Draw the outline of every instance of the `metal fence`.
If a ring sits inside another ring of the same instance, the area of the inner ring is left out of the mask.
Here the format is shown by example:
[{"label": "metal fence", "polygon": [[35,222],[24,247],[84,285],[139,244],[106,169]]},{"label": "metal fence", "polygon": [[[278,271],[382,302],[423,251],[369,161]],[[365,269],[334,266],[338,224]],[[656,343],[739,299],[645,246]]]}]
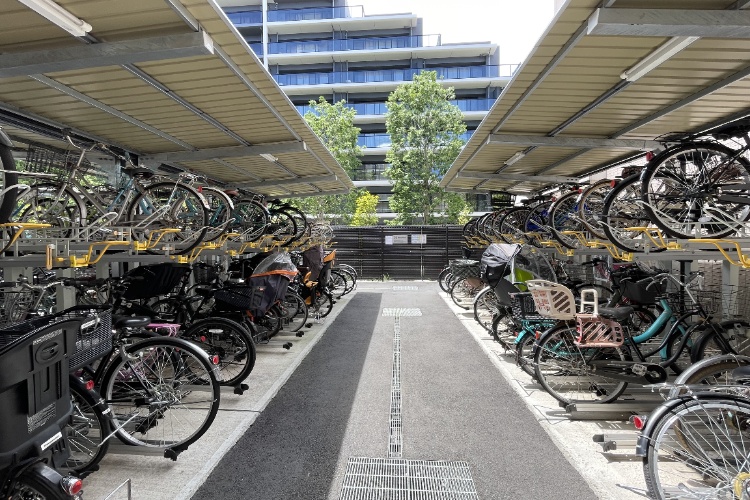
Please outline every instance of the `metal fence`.
[{"label": "metal fence", "polygon": [[397,227],[383,226],[358,227],[340,226],[334,227],[334,244],[331,246],[337,250],[337,261],[354,266],[361,277],[365,279],[436,279],[439,273],[447,264],[450,259],[462,258],[462,225],[448,226],[401,226]]}]

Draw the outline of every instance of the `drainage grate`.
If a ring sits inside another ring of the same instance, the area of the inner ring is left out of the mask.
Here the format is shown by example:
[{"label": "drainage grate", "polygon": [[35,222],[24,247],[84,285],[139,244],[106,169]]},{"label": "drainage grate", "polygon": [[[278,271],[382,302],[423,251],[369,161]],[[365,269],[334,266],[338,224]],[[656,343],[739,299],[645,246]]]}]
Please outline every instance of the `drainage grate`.
[{"label": "drainage grate", "polygon": [[402,443],[401,397],[400,362],[400,342],[401,338],[400,321],[400,317],[396,315],[394,328],[392,375],[391,402],[390,413],[389,440],[389,458],[401,458],[402,454]]},{"label": "drainage grate", "polygon": [[393,286],[393,290],[396,291],[418,291],[420,287],[416,286]]},{"label": "drainage grate", "polygon": [[412,316],[410,317],[422,316],[421,309],[417,308],[384,308],[382,312],[382,316]]},{"label": "drainage grate", "polygon": [[415,499],[426,500],[479,500],[468,463],[464,462],[432,461],[354,457],[349,459],[341,490],[340,500],[411,500]]}]

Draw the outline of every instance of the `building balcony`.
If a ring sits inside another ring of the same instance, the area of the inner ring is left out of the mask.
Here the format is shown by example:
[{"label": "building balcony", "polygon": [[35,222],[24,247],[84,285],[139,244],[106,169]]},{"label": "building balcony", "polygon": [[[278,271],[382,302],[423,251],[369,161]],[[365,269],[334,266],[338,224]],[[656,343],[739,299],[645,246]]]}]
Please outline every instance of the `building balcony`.
[{"label": "building balcony", "polygon": [[[360,134],[358,138],[358,145],[364,148],[376,150],[387,150],[391,145],[391,140],[389,134],[385,133],[373,133],[371,134]],[[473,131],[467,131],[459,136],[465,143],[471,138]]]},{"label": "building balcony", "polygon": [[[344,106],[350,109],[354,109],[357,113],[354,119],[354,124],[371,123],[384,123],[387,110],[386,103],[382,102],[376,103],[349,103]],[[462,111],[464,120],[481,120],[491,108],[496,99],[488,98],[480,99],[466,99],[452,100],[450,102],[458,107]],[[297,105],[296,107],[302,116],[313,109],[308,105]]]},{"label": "building balcony", "polygon": [[[283,22],[312,21],[332,19],[355,18],[359,18],[364,17],[364,10],[363,6],[345,6],[341,7],[323,7],[294,9],[272,10],[268,11],[268,23]],[[262,24],[262,11],[258,10],[253,11],[235,12],[226,13],[230,20],[238,27],[245,26],[249,26]]]},{"label": "building balcony", "polygon": [[475,88],[489,86],[504,87],[519,65],[504,65],[491,65],[452,67],[435,67],[420,69],[409,68],[316,73],[301,73],[273,75],[277,82],[288,95],[300,95],[321,93],[329,93],[334,90],[344,92],[389,92],[396,88],[400,83],[412,81],[413,76],[424,71],[436,71],[439,80],[455,88]]},{"label": "building balcony", "polygon": [[[436,47],[441,45],[441,35],[423,35],[421,36],[404,36],[384,37],[362,38],[313,40],[282,42],[272,42],[268,44],[269,56],[284,54],[300,54],[326,52],[365,51],[375,51],[395,49],[430,47]],[[254,43],[249,45],[258,56],[263,55],[262,44]]]}]

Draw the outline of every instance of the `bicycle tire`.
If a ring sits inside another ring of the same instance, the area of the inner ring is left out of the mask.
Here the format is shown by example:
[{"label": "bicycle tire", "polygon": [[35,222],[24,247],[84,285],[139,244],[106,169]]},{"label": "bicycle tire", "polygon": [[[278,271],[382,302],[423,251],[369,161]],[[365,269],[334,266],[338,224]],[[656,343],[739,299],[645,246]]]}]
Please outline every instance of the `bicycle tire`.
[{"label": "bicycle tire", "polygon": [[[124,354],[112,359],[102,379],[101,392],[111,410],[113,428],[118,438],[130,445],[183,450],[200,438],[209,428],[218,411],[220,400],[220,388],[212,365],[204,352],[186,340],[158,336],[140,340],[124,348]],[[165,437],[167,432],[176,432],[184,427],[186,435]],[[176,418],[170,412],[173,406],[179,406],[180,416]],[[209,408],[202,419],[198,414],[198,410],[204,410],[205,405]],[[148,376],[157,377],[152,381]],[[151,429],[156,429],[150,437]],[[185,392],[179,392],[185,386]],[[158,385],[158,391],[153,388]]]},{"label": "bicycle tire", "polygon": [[750,402],[738,397],[725,396],[717,398],[703,399],[683,398],[678,405],[671,404],[670,410],[661,414],[648,441],[648,448],[643,459],[643,472],[650,499],[735,498],[735,480],[739,477],[746,477],[750,472],[750,463],[746,457],[750,455],[750,438],[746,424],[750,419]]},{"label": "bicycle tire", "polygon": [[281,246],[287,246],[293,242],[297,232],[297,226],[296,221],[292,215],[284,209],[277,208],[270,210],[269,225],[272,234],[281,242]]},{"label": "bicycle tire", "polygon": [[208,219],[207,224],[208,228],[203,240],[205,242],[215,241],[224,233],[231,223],[232,213],[234,209],[234,204],[231,199],[225,192],[220,189],[208,186],[203,186],[198,189],[199,193],[203,195],[208,205]]},{"label": "bicycle tire", "polygon": [[487,331],[491,331],[494,317],[499,313],[499,304],[492,288],[488,286],[476,293],[473,305],[473,313],[475,321]]},{"label": "bicycle tire", "polygon": [[[641,194],[645,210],[649,217],[666,235],[677,238],[723,238],[736,232],[744,222],[750,220],[750,207],[746,203],[727,201],[725,206],[710,210],[706,208],[706,199],[717,205],[721,196],[747,196],[747,191],[743,188],[732,190],[727,187],[733,184],[744,185],[750,182],[750,161],[741,156],[737,157],[731,165],[722,165],[727,158],[734,156],[737,152],[723,144],[711,142],[694,142],[677,145],[660,153],[648,163],[641,178]],[[697,178],[689,178],[692,168],[696,168]]]},{"label": "bicycle tire", "polygon": [[476,294],[476,289],[469,283],[467,279],[458,279],[453,284],[450,291],[451,298],[457,306],[463,309],[468,310],[472,307],[474,298]]},{"label": "bicycle tire", "polygon": [[283,299],[281,305],[283,313],[282,317],[283,321],[282,328],[291,332],[298,332],[307,322],[309,313],[307,305],[302,297],[289,289]]},{"label": "bicycle tire", "polygon": [[599,359],[611,359],[623,361],[627,359],[626,352],[619,348],[602,348],[580,347],[574,344],[577,335],[576,327],[561,326],[549,330],[539,339],[534,355],[534,363],[535,377],[546,391],[554,398],[563,404],[578,403],[607,403],[615,400],[623,393],[627,386],[626,382],[612,380],[598,376],[592,371],[586,368],[587,363],[595,357]]},{"label": "bicycle tire", "polygon": [[314,316],[316,315],[321,318],[329,315],[332,309],[333,303],[333,299],[329,292],[325,291],[314,291],[311,297],[311,304],[308,310],[312,312]]},{"label": "bicycle tire", "polygon": [[189,341],[205,351],[214,364],[218,365],[221,376],[219,385],[228,386],[236,386],[245,380],[253,370],[256,360],[256,346],[245,328],[238,323],[227,318],[209,317],[197,321],[190,325],[184,332],[180,332],[179,338]]},{"label": "bicycle tire", "polygon": [[551,231],[548,224],[549,218],[549,210],[554,202],[550,200],[536,205],[529,210],[529,214],[524,222],[524,231],[536,233],[539,237],[529,237],[529,243],[538,248],[542,248],[541,241],[549,241],[552,237]]},{"label": "bicycle tire", "polygon": [[449,293],[450,289],[448,285],[450,278],[452,275],[450,267],[445,267],[440,273],[438,277],[438,283],[440,287],[445,293]]},{"label": "bicycle tire", "polygon": [[341,274],[346,278],[346,284],[347,286],[343,294],[346,295],[352,292],[356,287],[356,277],[351,274],[347,269],[339,268],[334,270]]},{"label": "bicycle tire", "polygon": [[17,476],[10,491],[6,492],[4,498],[11,500],[69,500],[72,498],[66,494],[61,487],[62,476],[56,471],[47,465],[41,462],[37,462]]},{"label": "bicycle tire", "polygon": [[70,390],[73,403],[73,411],[67,424],[63,430],[67,438],[70,455],[61,468],[62,471],[78,475],[97,470],[99,462],[103,459],[109,448],[110,423],[108,417],[104,415],[104,410],[108,409],[99,396],[95,397],[77,377],[70,376]]},{"label": "bicycle tire", "polygon": [[[524,244],[528,244],[528,238],[524,233],[525,223],[531,212],[527,207],[514,207],[505,213],[499,222],[498,226],[501,232],[500,236],[502,240],[509,244],[519,243]],[[519,241],[512,241],[515,239]]]},{"label": "bicycle tire", "polygon": [[608,179],[603,179],[592,184],[581,193],[578,200],[577,213],[585,229],[598,239],[605,240],[606,236],[603,231],[602,221],[601,217],[603,213],[603,206],[605,197],[611,190],[611,181]]},{"label": "bicycle tire", "polygon": [[265,233],[269,223],[269,211],[260,203],[251,199],[241,199],[234,202],[234,208],[232,211],[232,216],[233,222],[230,223],[229,229],[234,232],[239,232],[248,241],[256,241],[262,237]]},{"label": "bicycle tire", "polygon": [[570,191],[557,199],[550,208],[549,215],[549,224],[552,235],[557,241],[565,247],[571,249],[579,249],[582,245],[581,241],[573,235],[562,234],[566,231],[573,231],[580,232],[586,230],[577,214],[577,200],[579,196],[578,191]]},{"label": "bicycle tire", "polygon": [[[157,182],[146,187],[133,199],[127,211],[127,220],[143,232],[142,238],[146,239],[145,230],[180,229],[179,233],[166,233],[159,242],[166,244],[170,243],[174,245],[174,253],[179,254],[188,253],[202,242],[208,230],[208,213],[205,200],[197,190],[186,184],[178,182]],[[175,203],[173,205],[155,205],[161,199],[165,202]],[[180,192],[177,203],[173,202],[173,192]],[[161,214],[147,212],[154,209]],[[146,226],[140,226],[145,222],[150,220]]]},{"label": "bicycle tire", "polygon": [[331,270],[330,273],[329,288],[336,299],[339,299],[345,295],[348,288],[347,279],[344,274],[336,270]]},{"label": "bicycle tire", "polygon": [[516,363],[528,376],[535,377],[533,357],[536,342],[535,334],[524,329],[523,334],[519,340],[517,337],[515,344],[515,357]]},{"label": "bicycle tire", "polygon": [[30,190],[17,197],[14,209],[11,218],[13,222],[30,222],[52,224],[51,228],[42,230],[47,235],[67,238],[72,236],[74,228],[80,226],[86,217],[86,208],[80,197],[68,186],[61,190],[59,184],[49,183],[40,183],[34,185]]},{"label": "bicycle tire", "polygon": [[733,371],[739,367],[750,365],[750,357],[737,355],[723,355],[721,356],[711,357],[696,363],[687,369],[674,380],[674,386],[669,393],[667,399],[673,399],[686,393],[687,389],[681,386],[694,386],[703,385],[708,389],[712,386],[729,386],[735,383],[732,375]]},{"label": "bicycle tire", "polygon": [[634,174],[618,182],[604,200],[603,211],[603,229],[605,237],[622,251],[636,253],[644,252],[647,246],[650,252],[664,251],[665,248],[657,246],[641,231],[627,231],[628,227],[655,227],[641,202],[641,189],[640,174]]},{"label": "bicycle tire", "polygon": [[[748,338],[748,330],[750,330],[750,323],[744,320],[726,320],[718,323],[719,333],[708,325],[702,327],[703,333],[701,333],[695,341],[691,353],[692,362],[697,362],[709,357],[728,354],[750,355],[750,338]],[[727,332],[729,337],[727,341],[731,351],[728,351],[724,343],[719,341],[716,336]],[[734,332],[736,328],[745,330],[744,332],[740,331]]]},{"label": "bicycle tire", "polygon": [[7,188],[18,183],[18,177],[16,170],[15,161],[10,147],[0,143],[0,193],[4,193],[0,197],[0,224],[8,222],[14,209],[16,203],[17,189],[11,189],[6,191]]}]

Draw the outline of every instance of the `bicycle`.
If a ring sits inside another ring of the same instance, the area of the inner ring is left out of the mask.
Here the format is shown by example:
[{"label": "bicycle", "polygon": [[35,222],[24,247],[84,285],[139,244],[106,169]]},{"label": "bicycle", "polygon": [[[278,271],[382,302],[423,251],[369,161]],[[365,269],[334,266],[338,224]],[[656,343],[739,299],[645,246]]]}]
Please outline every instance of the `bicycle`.
[{"label": "bicycle", "polygon": [[750,368],[746,366],[733,370],[734,387],[721,387],[718,391],[695,392],[688,386],[678,397],[666,401],[653,412],[642,428],[636,447],[636,455],[642,457],[643,470],[649,496],[657,500],[709,498],[746,499],[750,494],[750,403],[747,384],[750,380]]},{"label": "bicycle", "polygon": [[[201,242],[207,231],[208,206],[206,201],[194,188],[180,181],[158,180],[146,184],[156,176],[151,170],[133,165],[129,158],[118,155],[103,144],[77,145],[68,134],[65,139],[80,152],[76,155],[29,148],[24,175],[53,174],[57,181],[34,183],[29,190],[18,197],[11,219],[18,222],[49,223],[54,227],[45,231],[59,237],[74,237],[87,240],[105,239],[111,235],[111,225],[120,223],[131,227],[136,238],[145,239],[147,232],[164,228],[181,230],[163,234],[160,241],[173,244],[175,253],[182,254],[188,252]],[[96,188],[86,185],[85,176],[91,166],[85,156],[95,149],[103,150],[126,163],[121,171],[125,178],[119,190],[105,186]],[[179,178],[189,180],[193,178],[192,174],[182,173]]]},{"label": "bicycle", "polygon": [[15,163],[12,153],[13,143],[0,126],[0,224],[4,223],[8,221],[12,212],[18,190],[16,188],[18,180]]},{"label": "bicycle", "polygon": [[712,130],[707,134],[718,140],[741,138],[745,142],[735,149],[718,142],[703,140],[692,140],[671,146],[655,156],[646,166],[641,176],[641,195],[644,208],[649,217],[666,235],[677,238],[723,238],[739,231],[750,218],[750,197],[747,192],[750,181],[750,162],[744,156],[750,149],[750,119],[742,119]]}]

